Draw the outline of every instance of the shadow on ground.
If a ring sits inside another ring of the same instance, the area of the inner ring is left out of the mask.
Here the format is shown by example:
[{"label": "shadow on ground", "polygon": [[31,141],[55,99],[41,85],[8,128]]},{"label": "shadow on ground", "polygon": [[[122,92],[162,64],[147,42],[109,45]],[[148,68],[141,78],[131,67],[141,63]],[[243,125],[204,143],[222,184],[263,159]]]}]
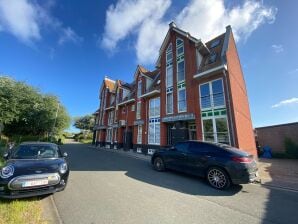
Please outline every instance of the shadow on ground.
[{"label": "shadow on ground", "polygon": [[128,157],[124,155],[112,152],[103,151],[99,149],[89,148],[83,145],[65,145],[61,148],[68,153],[68,162],[69,162],[71,171],[95,171],[99,172],[104,171],[121,171],[125,172],[125,175],[131,178],[153,185],[192,195],[215,196],[230,196],[236,194],[242,190],[242,186],[239,185],[233,186],[229,189],[225,191],[216,190],[209,186],[204,179],[172,171],[160,172],[153,170],[149,162]]}]

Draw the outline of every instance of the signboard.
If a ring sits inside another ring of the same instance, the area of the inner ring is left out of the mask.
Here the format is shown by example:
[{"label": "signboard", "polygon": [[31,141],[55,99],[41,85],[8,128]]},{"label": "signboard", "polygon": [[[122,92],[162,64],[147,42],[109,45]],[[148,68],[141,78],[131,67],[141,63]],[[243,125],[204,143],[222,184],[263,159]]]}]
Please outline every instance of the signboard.
[{"label": "signboard", "polygon": [[195,115],[193,113],[189,113],[187,114],[181,114],[172,116],[164,117],[162,118],[162,122],[169,122],[180,121],[189,120],[193,120],[195,119]]}]

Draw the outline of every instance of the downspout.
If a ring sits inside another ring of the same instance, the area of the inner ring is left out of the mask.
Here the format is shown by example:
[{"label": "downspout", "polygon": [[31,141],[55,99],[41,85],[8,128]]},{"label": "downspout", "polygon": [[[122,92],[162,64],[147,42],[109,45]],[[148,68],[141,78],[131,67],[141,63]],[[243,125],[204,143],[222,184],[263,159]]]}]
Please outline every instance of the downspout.
[{"label": "downspout", "polygon": [[227,87],[229,91],[227,93],[227,98],[229,110],[229,115],[230,119],[229,119],[231,123],[231,132],[232,136],[233,146],[235,146],[235,140],[234,125],[231,109],[230,93],[230,86],[228,84],[226,71],[224,70],[225,81],[226,87]]}]

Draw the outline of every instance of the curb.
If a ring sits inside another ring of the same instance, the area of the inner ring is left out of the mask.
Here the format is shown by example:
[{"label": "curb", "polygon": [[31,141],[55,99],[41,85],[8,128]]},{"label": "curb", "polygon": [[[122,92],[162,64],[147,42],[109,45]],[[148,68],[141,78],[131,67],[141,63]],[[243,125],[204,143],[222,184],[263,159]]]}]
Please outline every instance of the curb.
[{"label": "curb", "polygon": [[50,198],[54,212],[55,212],[56,218],[59,224],[63,224],[63,222],[60,215],[55,202],[52,194],[50,197]]}]

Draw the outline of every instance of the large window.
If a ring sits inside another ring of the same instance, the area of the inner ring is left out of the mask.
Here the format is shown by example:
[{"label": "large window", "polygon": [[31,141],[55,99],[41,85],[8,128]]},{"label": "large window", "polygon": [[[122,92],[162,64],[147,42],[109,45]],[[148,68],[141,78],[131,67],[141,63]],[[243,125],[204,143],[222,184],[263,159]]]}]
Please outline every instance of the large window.
[{"label": "large window", "polygon": [[114,111],[110,111],[108,115],[108,125],[111,125],[113,123],[114,115]]},{"label": "large window", "polygon": [[185,79],[185,71],[184,54],[184,44],[183,40],[178,38],[176,41],[176,48],[177,66],[177,81],[178,83],[184,81]]},{"label": "large window", "polygon": [[219,107],[224,107],[225,105],[224,97],[224,93],[222,79],[220,79],[200,85],[200,90],[201,108],[202,110],[210,108]]},{"label": "large window", "polygon": [[148,136],[148,140],[149,144],[160,144],[160,98],[158,97],[150,100],[149,105],[149,119]]},{"label": "large window", "polygon": [[186,110],[186,89],[184,88],[180,89],[178,89],[178,112],[185,112]]},{"label": "large window", "polygon": [[140,124],[138,127],[137,140],[137,144],[142,144],[142,127]]},{"label": "large window", "polygon": [[141,102],[139,102],[141,101],[137,102],[137,108],[136,115],[136,119],[140,119],[141,117]]},{"label": "large window", "polygon": [[140,79],[138,82],[137,96],[139,98],[142,94],[142,82]]},{"label": "large window", "polygon": [[203,133],[204,141],[217,142],[219,143],[230,144],[230,143],[227,120],[226,116],[221,116],[223,117],[214,117],[203,119]]},{"label": "large window", "polygon": [[150,98],[149,107],[149,118],[160,117],[160,97],[155,98],[151,99]]},{"label": "large window", "polygon": [[173,87],[171,87],[167,89],[166,96],[166,110],[167,114],[172,114],[173,112]]},{"label": "large window", "polygon": [[217,142],[221,143],[230,144],[230,139],[229,135],[227,118],[225,105],[224,94],[223,83],[222,79],[218,79],[213,81],[200,85],[200,96],[201,108],[203,131],[203,135],[204,141]]},{"label": "large window", "polygon": [[170,44],[167,49],[166,54],[166,113],[168,114],[172,114],[173,112],[173,59],[172,48],[172,44]]},{"label": "large window", "polygon": [[114,129],[111,128],[107,129],[106,140],[106,142],[111,142],[112,140],[113,135],[112,137],[113,134],[113,130]]}]

